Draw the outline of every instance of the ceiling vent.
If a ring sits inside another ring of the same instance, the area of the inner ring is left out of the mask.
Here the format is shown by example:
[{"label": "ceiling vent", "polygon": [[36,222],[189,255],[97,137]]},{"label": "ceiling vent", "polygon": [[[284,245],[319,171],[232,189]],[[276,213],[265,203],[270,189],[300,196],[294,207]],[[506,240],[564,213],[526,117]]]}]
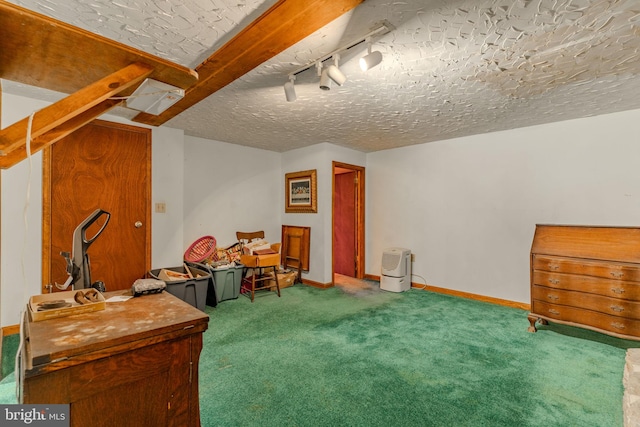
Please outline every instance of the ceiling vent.
[{"label": "ceiling vent", "polygon": [[184,97],[184,90],[180,88],[155,80],[147,78],[143,82],[127,99],[126,103],[126,107],[136,110],[155,115],[159,115]]}]

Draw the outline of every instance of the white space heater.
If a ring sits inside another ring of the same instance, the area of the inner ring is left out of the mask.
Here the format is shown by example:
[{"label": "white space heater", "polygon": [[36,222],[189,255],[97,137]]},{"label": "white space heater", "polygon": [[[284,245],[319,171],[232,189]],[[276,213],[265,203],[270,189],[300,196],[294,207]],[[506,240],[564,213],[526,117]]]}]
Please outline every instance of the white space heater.
[{"label": "white space heater", "polygon": [[383,251],[382,260],[380,285],[380,289],[393,292],[401,292],[409,290],[411,286],[411,250],[402,248],[390,248]]}]

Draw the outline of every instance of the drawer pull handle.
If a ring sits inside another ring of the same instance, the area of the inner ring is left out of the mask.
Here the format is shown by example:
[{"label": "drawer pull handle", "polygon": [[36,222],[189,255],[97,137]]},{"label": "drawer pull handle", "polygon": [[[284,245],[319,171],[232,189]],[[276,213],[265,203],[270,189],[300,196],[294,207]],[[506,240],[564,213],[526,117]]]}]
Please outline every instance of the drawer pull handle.
[{"label": "drawer pull handle", "polygon": [[559,279],[551,278],[550,277],[549,282],[552,284],[556,285],[560,283],[560,280]]},{"label": "drawer pull handle", "polygon": [[548,299],[553,300],[551,301],[556,301],[560,298],[556,295],[548,294]]},{"label": "drawer pull handle", "polygon": [[613,277],[619,279],[623,277],[624,275],[625,274],[621,271],[611,271],[610,274]]},{"label": "drawer pull handle", "polygon": [[558,270],[560,266],[558,264],[550,263],[549,262],[548,267],[549,269],[554,271]]},{"label": "drawer pull handle", "polygon": [[559,315],[560,313],[560,312],[554,309],[549,309],[548,312],[555,315]]},{"label": "drawer pull handle", "polygon": [[615,305],[611,305],[613,306],[610,306],[611,310],[619,313],[624,311],[624,307]]},{"label": "drawer pull handle", "polygon": [[611,291],[616,294],[622,294],[626,291],[622,288],[611,288]]},{"label": "drawer pull handle", "polygon": [[611,325],[613,327],[621,330],[625,328],[625,325],[621,323],[617,322],[612,322]]}]

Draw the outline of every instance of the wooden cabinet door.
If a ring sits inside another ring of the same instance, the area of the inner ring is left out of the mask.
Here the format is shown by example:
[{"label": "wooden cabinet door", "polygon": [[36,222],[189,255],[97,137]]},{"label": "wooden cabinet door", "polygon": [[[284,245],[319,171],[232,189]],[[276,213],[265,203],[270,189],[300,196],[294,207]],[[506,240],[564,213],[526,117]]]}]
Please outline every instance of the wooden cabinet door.
[{"label": "wooden cabinet door", "polygon": [[[71,252],[75,228],[96,209],[102,209],[112,214],[106,228],[88,249],[92,282],[103,280],[108,291],[130,288],[135,280],[144,276],[150,268],[151,210],[151,131],[148,129],[102,121],[94,121],[54,144],[44,157],[43,214],[43,287],[49,283],[64,283],[67,277],[65,261],[60,252]],[[92,228],[86,236],[91,237]],[[80,282],[76,288],[84,286]]]}]

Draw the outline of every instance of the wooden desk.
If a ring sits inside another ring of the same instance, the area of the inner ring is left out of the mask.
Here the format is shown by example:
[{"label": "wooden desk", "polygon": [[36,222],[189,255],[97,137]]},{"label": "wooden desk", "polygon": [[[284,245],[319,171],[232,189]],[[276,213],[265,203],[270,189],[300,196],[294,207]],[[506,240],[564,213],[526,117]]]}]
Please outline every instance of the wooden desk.
[{"label": "wooden desk", "polygon": [[640,340],[640,227],[631,227],[537,225],[531,250],[531,312],[528,317],[530,323],[529,331],[536,332],[536,322],[543,324],[552,322],[581,327],[625,339]]},{"label": "wooden desk", "polygon": [[[202,344],[202,334],[208,327],[208,315],[168,293],[137,297],[124,302],[107,303],[106,310],[37,322],[25,321],[25,338],[22,362],[21,379],[24,403],[37,404],[70,403],[71,426],[199,426],[198,365]],[[125,293],[118,291],[104,294],[106,298]]]}]

